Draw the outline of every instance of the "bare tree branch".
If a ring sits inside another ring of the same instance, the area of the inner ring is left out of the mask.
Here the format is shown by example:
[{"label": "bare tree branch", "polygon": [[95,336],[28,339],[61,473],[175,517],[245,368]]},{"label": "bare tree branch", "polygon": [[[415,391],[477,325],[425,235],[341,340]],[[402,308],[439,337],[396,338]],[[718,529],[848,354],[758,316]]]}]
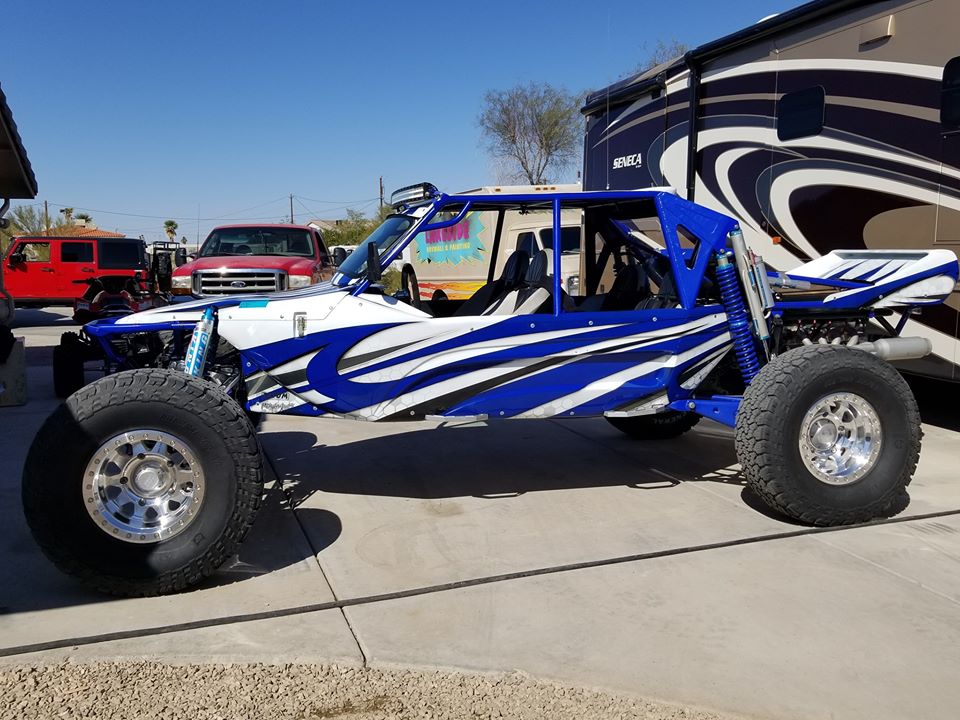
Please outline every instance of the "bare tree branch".
[{"label": "bare tree branch", "polygon": [[506,90],[487,92],[478,121],[484,142],[494,158],[511,160],[519,169],[519,175],[530,184],[541,184],[554,181],[564,169],[576,161],[581,150],[583,121],[579,113],[579,97],[546,84],[531,83]]}]

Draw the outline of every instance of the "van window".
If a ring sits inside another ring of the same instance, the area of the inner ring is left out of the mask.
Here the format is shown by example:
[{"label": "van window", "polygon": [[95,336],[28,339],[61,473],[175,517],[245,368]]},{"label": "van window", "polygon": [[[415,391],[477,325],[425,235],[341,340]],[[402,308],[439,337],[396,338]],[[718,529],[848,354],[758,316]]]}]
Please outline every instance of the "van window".
[{"label": "van window", "polygon": [[941,102],[941,124],[945,130],[960,130],[960,57],[956,57],[947,62],[944,68],[943,76]]},{"label": "van window", "polygon": [[821,85],[784,94],[777,103],[777,132],[779,140],[786,141],[799,138],[819,135],[822,131],[824,126],[825,92]]},{"label": "van window", "polygon": [[[561,227],[561,251],[563,254],[572,253],[579,253],[581,244],[580,231],[580,227]],[[549,228],[545,228],[540,230],[541,245],[545,248],[551,248],[553,240],[553,230]]]},{"label": "van window", "polygon": [[61,245],[61,261],[73,263],[86,263],[93,262],[93,243],[89,242],[63,242]]},{"label": "van window", "polygon": [[516,249],[521,250],[527,254],[529,258],[533,258],[538,253],[538,248],[535,236],[532,231],[518,233]]}]

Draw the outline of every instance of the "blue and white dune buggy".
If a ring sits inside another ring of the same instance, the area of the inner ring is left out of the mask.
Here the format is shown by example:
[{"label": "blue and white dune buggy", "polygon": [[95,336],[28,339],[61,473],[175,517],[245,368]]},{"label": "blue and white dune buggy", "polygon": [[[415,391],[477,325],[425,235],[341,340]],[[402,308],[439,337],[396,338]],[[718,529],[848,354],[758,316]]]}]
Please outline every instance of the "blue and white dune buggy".
[{"label": "blue and white dune buggy", "polygon": [[[919,459],[920,418],[910,390],[887,360],[921,357],[932,351],[926,339],[898,337],[911,311],[943,301],[957,283],[958,263],[950,251],[835,251],[787,273],[771,273],[745,246],[736,221],[662,191],[447,195],[424,183],[395,193],[395,212],[345,261],[332,283],[265,296],[217,298],[161,308],[85,326],[85,341],[100,344],[112,373],[72,395],[41,428],[28,455],[22,487],[26,514],[36,539],[57,565],[100,589],[119,594],[151,594],[179,590],[201,580],[235,552],[254,517],[262,491],[261,455],[250,414],[269,413],[366,420],[571,418],[602,417],[636,439],[661,439],[682,434],[704,416],[736,428],[736,449],[748,484],[774,509],[804,522],[827,525],[865,521],[895,511]],[[440,233],[481,210],[498,218],[487,282],[469,300],[421,299],[412,266],[404,267],[402,290],[390,297],[378,286],[380,272],[409,245],[422,253],[436,253],[447,237],[446,257],[481,253],[463,233]],[[501,246],[507,213],[544,213],[553,227],[553,253]],[[560,283],[561,211],[582,211],[581,283],[574,296]],[[495,258],[510,255],[499,273]]]}]

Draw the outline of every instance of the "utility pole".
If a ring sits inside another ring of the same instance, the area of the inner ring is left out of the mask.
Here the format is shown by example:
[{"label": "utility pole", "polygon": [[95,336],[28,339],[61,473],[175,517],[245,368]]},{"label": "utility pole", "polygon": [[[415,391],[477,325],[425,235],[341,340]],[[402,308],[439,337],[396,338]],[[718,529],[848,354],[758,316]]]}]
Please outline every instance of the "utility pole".
[{"label": "utility pole", "polygon": [[45,233],[49,233],[50,226],[49,225],[49,220],[48,203],[45,199],[44,204],[44,229]]},{"label": "utility pole", "polygon": [[293,194],[291,193],[289,197],[290,199],[290,223],[293,224],[294,222],[293,197],[294,198]]},{"label": "utility pole", "polygon": [[379,181],[379,208],[382,216],[382,212],[384,204],[384,189],[383,178],[384,177],[380,176]]}]

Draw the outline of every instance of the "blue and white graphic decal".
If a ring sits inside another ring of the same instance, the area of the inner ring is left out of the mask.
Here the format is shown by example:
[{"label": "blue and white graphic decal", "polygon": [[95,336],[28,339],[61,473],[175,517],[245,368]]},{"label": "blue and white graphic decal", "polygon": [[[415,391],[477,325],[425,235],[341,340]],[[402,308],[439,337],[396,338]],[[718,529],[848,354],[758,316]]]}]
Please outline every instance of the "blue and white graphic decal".
[{"label": "blue and white graphic decal", "polygon": [[731,345],[723,313],[706,309],[698,315],[669,318],[670,312],[613,313],[561,316],[490,317],[430,320],[423,322],[343,328],[251,351],[276,365],[246,377],[251,409],[312,414],[330,413],[370,420],[407,419],[433,415],[451,416],[534,417],[564,414],[597,415],[631,405],[672,385],[681,398],[693,388],[680,386],[681,375],[700,361],[723,353]]}]

